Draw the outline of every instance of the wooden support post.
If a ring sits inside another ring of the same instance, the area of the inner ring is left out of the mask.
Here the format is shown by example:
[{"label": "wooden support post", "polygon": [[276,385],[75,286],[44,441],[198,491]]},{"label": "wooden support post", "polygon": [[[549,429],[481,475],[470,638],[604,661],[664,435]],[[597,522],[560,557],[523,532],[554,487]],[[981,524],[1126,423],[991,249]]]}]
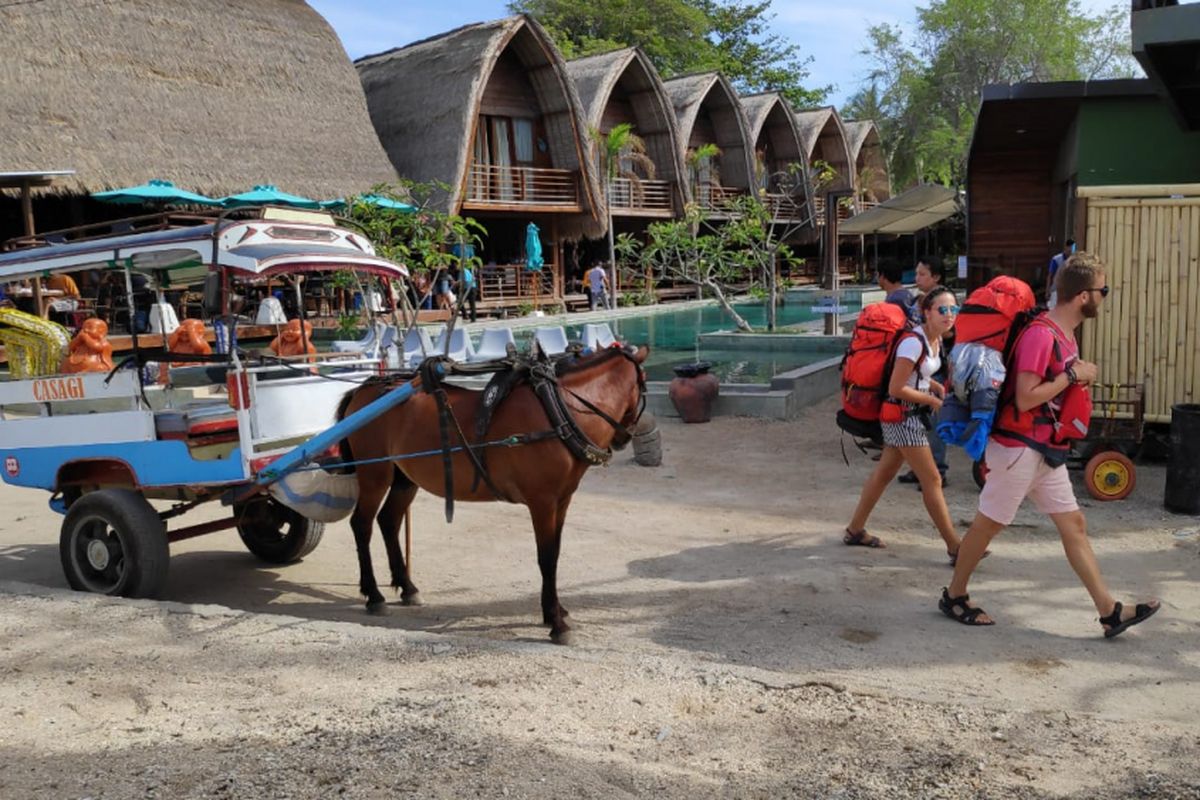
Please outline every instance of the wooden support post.
[{"label": "wooden support post", "polygon": [[[23,181],[21,185],[21,203],[25,234],[29,238],[35,234],[35,228],[32,208],[31,185],[29,181]],[[34,276],[31,283],[35,313],[40,317],[44,317],[46,313],[43,297],[40,277]]]}]

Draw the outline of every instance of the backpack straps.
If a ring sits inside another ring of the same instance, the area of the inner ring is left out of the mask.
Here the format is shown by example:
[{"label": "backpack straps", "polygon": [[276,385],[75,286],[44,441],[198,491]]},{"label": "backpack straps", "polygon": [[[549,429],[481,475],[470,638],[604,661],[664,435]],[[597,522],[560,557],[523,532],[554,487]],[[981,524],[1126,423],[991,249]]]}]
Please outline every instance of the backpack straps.
[{"label": "backpack straps", "polygon": [[883,378],[880,389],[882,396],[886,399],[890,397],[889,388],[894,369],[897,352],[901,343],[905,338],[914,337],[918,339],[921,345],[921,352],[913,366],[914,372],[918,372],[929,351],[927,341],[925,337],[916,333],[913,328],[905,328],[893,341],[885,366]]}]

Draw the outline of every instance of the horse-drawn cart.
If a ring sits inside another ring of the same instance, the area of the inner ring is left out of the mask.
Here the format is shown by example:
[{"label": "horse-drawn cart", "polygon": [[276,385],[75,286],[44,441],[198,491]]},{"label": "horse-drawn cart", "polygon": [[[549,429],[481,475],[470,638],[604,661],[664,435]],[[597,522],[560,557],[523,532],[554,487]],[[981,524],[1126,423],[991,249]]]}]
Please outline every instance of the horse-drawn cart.
[{"label": "horse-drawn cart", "polygon": [[[320,542],[324,514],[345,516],[354,507],[353,477],[296,470],[320,459],[346,435],[409,397],[413,388],[407,384],[338,423],[336,407],[348,389],[380,371],[379,361],[351,353],[308,354],[295,359],[255,357],[231,347],[223,354],[175,359],[166,350],[138,348],[134,333],[134,354],[109,371],[60,372],[52,367],[0,382],[0,455],[5,483],[50,491],[50,507],[64,516],[60,538],[61,561],[67,580],[75,589],[135,597],[157,596],[166,583],[169,543],[234,526],[248,550],[268,562],[285,563],[302,558]],[[406,277],[406,269],[376,256],[366,237],[325,220],[274,219],[267,212],[256,218],[221,219],[158,231],[40,246],[0,254],[0,281],[82,270],[120,270],[128,287],[135,272],[147,275],[160,289],[206,280],[214,313],[236,329],[228,301],[230,281],[321,270],[355,270],[394,280]],[[225,519],[177,528],[172,523],[191,508],[216,500],[230,510]],[[146,361],[202,361],[201,365],[163,368],[164,382]]]}]

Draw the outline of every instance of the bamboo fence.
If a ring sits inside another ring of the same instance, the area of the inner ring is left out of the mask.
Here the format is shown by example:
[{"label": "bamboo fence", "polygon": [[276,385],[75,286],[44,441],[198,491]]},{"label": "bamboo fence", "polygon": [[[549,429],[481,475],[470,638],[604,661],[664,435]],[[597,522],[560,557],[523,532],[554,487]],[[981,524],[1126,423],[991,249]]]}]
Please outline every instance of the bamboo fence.
[{"label": "bamboo fence", "polygon": [[1082,345],[1084,358],[1098,362],[1101,383],[1145,383],[1146,422],[1170,422],[1172,404],[1200,401],[1200,340],[1197,318],[1200,314],[1200,197],[1092,197],[1088,197],[1086,247],[1103,259],[1111,292],[1098,318],[1083,325]]}]

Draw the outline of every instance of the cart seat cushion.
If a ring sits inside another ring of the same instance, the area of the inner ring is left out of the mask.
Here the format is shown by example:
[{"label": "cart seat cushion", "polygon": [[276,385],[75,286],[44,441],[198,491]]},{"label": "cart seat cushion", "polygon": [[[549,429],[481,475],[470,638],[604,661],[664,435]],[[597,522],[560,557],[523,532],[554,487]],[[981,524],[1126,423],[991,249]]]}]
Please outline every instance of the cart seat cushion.
[{"label": "cart seat cushion", "polygon": [[160,438],[171,439],[191,438],[226,433],[236,434],[238,427],[235,410],[224,404],[161,411],[155,414],[156,429]]}]

